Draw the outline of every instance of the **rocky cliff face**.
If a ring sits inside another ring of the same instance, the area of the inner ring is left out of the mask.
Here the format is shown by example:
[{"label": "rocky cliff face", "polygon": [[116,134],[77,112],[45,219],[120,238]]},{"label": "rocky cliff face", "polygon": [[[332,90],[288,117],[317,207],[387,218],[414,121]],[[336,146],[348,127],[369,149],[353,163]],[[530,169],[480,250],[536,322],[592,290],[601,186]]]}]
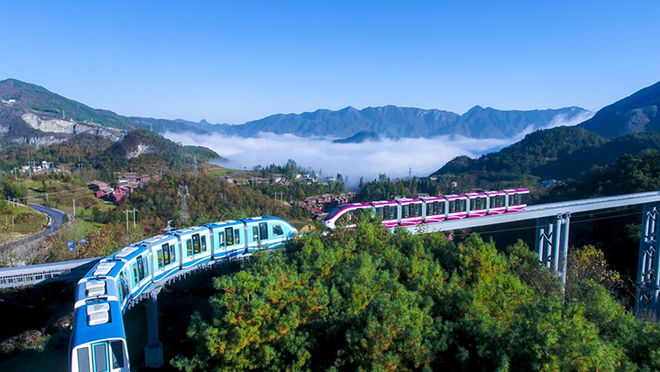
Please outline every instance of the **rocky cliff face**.
[{"label": "rocky cliff face", "polygon": [[120,129],[104,127],[98,124],[90,122],[79,122],[71,120],[53,119],[43,119],[33,113],[25,113],[20,117],[27,125],[34,129],[47,133],[61,133],[74,135],[84,133],[92,134],[104,137],[114,141],[120,140],[126,133]]}]

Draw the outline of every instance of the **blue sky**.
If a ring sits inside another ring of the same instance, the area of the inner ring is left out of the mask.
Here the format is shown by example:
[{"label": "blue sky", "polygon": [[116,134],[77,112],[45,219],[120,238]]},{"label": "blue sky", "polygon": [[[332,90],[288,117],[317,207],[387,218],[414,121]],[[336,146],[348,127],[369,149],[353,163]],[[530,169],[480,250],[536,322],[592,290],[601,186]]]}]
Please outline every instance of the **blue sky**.
[{"label": "blue sky", "polygon": [[388,104],[445,109],[461,113],[476,104],[505,109],[529,109],[576,105],[595,110],[660,79],[660,1],[606,1],[586,0],[582,1],[414,1],[233,1],[229,2],[157,1],[22,1],[4,2],[0,7],[0,79],[11,77],[38,84],[94,107],[111,109],[121,114],[237,123],[281,112],[299,112],[324,108],[337,109],[350,105],[358,108]]}]

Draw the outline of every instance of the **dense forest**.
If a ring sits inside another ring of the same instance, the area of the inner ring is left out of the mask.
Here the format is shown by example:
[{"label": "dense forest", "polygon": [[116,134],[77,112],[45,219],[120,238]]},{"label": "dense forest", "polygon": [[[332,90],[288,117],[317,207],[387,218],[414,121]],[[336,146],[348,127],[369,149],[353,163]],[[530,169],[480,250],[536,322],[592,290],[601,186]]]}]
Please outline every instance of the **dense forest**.
[{"label": "dense forest", "polygon": [[273,370],[368,370],[409,370],[430,369],[469,370],[658,370],[660,358],[657,346],[660,341],[660,324],[636,321],[608,290],[617,286],[620,280],[617,274],[608,269],[601,253],[591,247],[581,248],[571,261],[568,290],[563,300],[558,279],[540,266],[534,254],[521,242],[501,251],[475,234],[459,244],[447,240],[444,234],[410,235],[400,230],[393,234],[374,223],[362,221],[357,229],[330,234],[312,233],[289,243],[284,250],[264,252],[241,264],[240,271],[214,279],[215,294],[210,298],[211,314],[194,314],[187,336],[197,345],[197,352],[173,358],[172,364],[182,370],[229,370],[250,369]]}]

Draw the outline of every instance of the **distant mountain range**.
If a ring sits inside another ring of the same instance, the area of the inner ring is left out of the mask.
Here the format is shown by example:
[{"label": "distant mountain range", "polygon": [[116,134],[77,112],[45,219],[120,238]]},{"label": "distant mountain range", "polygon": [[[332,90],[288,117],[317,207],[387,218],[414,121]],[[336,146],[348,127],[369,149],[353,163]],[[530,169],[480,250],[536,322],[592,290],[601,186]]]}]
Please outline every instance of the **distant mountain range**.
[{"label": "distant mountain range", "polygon": [[349,137],[361,132],[375,133],[384,138],[408,138],[431,137],[442,135],[458,135],[473,138],[511,138],[526,130],[534,130],[571,122],[575,124],[588,117],[590,112],[578,107],[571,107],[556,109],[520,111],[516,110],[507,111],[475,106],[463,115],[441,110],[391,106],[371,107],[360,110],[350,107],[336,111],[320,110],[298,114],[278,114],[240,125],[224,125],[206,128],[227,134],[243,136],[253,136],[260,132],[270,132],[280,134],[288,133],[303,137]]},{"label": "distant mountain range", "polygon": [[544,178],[554,178],[558,179],[577,178],[594,166],[604,166],[612,163],[620,156],[625,154],[636,155],[647,150],[660,150],[660,117],[657,112],[660,101],[660,83],[656,83],[600,110],[590,119],[576,126],[555,128],[539,131],[529,134],[522,140],[497,152],[487,154],[475,159],[464,156],[457,157],[438,170],[432,175],[471,175],[484,180],[501,178],[505,175],[529,175]]},{"label": "distant mountain range", "polygon": [[107,110],[96,109],[58,95],[40,86],[13,79],[0,81],[0,138],[35,143],[46,143],[59,142],[75,134],[90,133],[117,140],[133,129],[147,129],[162,133],[168,131],[190,131],[200,133],[214,132],[245,137],[255,136],[260,132],[270,132],[278,134],[292,134],[303,137],[346,138],[363,133],[374,133],[379,138],[431,137],[441,135],[457,135],[474,138],[510,138],[523,132],[566,123],[575,124],[588,116],[590,112],[578,107],[527,111],[501,110],[476,106],[462,115],[442,110],[391,106],[371,107],[360,110],[350,107],[335,111],[323,109],[299,114],[279,114],[238,125],[220,124],[211,124],[203,120],[199,122],[138,117],[126,117]]}]

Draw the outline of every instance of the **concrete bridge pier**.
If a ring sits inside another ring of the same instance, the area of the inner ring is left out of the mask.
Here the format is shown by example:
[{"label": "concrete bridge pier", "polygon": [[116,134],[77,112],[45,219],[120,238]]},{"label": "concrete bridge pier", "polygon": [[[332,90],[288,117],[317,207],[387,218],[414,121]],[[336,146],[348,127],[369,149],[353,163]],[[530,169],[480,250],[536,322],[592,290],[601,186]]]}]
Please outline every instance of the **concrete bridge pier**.
[{"label": "concrete bridge pier", "polygon": [[660,213],[660,203],[646,203],[643,207],[640,244],[638,260],[636,297],[635,302],[635,316],[639,318],[658,321],[660,318],[660,244],[658,237]]},{"label": "concrete bridge pier", "polygon": [[557,275],[561,277],[562,289],[562,293],[565,292],[566,280],[567,260],[569,240],[570,213],[561,213],[556,216],[538,219],[537,222],[535,244],[536,242],[536,251],[539,257],[539,260],[542,265],[551,270]]},{"label": "concrete bridge pier", "polygon": [[147,301],[147,343],[144,348],[145,354],[145,366],[148,368],[160,368],[164,365],[163,352],[163,346],[159,339],[158,303],[157,302],[157,293],[150,295]]}]

